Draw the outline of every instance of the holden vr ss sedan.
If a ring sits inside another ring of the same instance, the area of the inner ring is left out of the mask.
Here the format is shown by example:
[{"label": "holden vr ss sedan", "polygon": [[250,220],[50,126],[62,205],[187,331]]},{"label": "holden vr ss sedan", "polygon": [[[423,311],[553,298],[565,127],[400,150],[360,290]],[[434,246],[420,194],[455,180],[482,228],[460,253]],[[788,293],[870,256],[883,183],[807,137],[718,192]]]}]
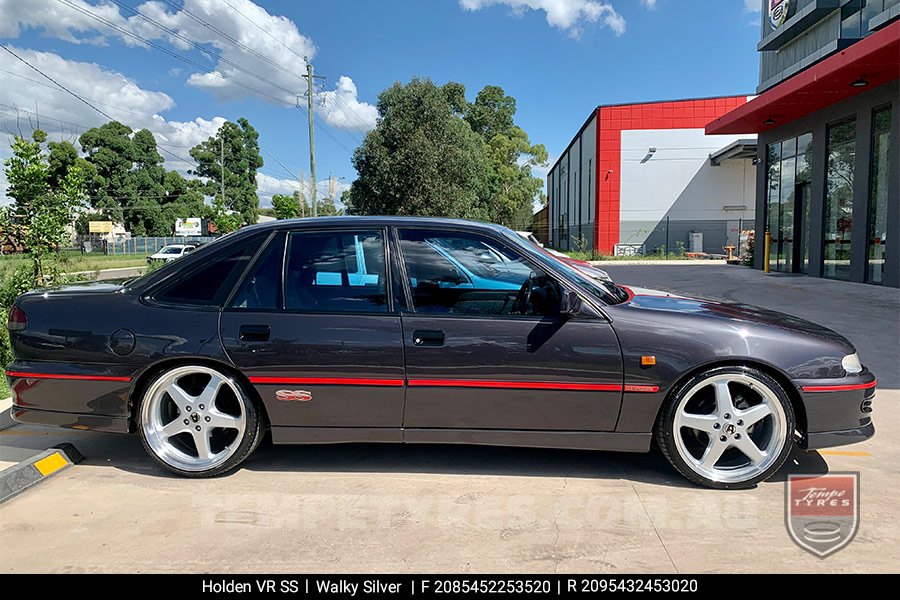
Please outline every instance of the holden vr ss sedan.
[{"label": "holden vr ss sedan", "polygon": [[462,221],[419,218],[338,217],[279,221],[242,229],[123,285],[99,284],[25,293],[16,300],[7,321],[15,360],[5,371],[14,394],[13,416],[19,422],[138,434],[151,458],[172,472],[191,477],[217,476],[238,467],[269,430],[275,444],[362,442],[453,443],[646,452],[656,443],[674,467],[692,482],[716,488],[749,488],[777,471],[795,444],[808,450],[863,441],[874,434],[871,411],[876,382],[847,340],[829,329],[783,314],[742,305],[705,301],[623,286],[594,278],[546,253],[504,227]]}]

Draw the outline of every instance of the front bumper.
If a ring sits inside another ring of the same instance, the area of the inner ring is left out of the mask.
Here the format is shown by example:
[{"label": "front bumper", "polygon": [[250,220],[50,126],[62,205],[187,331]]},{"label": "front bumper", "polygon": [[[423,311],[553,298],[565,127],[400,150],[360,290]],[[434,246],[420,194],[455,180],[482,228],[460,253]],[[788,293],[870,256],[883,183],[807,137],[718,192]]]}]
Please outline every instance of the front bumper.
[{"label": "front bumper", "polygon": [[873,404],[877,383],[873,374],[864,370],[862,373],[840,379],[810,380],[795,381],[804,405],[806,420],[805,432],[800,444],[805,449],[809,450],[850,444],[864,441],[872,437],[876,431],[872,420]]}]

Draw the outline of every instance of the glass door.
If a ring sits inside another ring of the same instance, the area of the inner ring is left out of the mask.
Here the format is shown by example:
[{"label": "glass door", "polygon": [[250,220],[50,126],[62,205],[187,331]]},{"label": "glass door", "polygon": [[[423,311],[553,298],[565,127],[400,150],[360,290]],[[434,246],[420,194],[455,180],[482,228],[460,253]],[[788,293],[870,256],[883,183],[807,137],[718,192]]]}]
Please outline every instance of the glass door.
[{"label": "glass door", "polygon": [[808,274],[809,270],[809,238],[810,208],[809,204],[810,192],[810,182],[800,182],[795,187],[794,226],[794,235],[792,249],[792,258],[793,272],[797,273]]}]

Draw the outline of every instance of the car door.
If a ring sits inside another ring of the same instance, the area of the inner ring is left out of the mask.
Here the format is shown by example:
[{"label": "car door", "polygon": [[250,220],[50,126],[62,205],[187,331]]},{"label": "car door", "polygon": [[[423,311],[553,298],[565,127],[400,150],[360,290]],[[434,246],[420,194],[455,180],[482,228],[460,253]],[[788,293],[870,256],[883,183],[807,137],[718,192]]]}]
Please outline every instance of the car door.
[{"label": "car door", "polygon": [[[622,360],[617,339],[608,321],[600,315],[567,317],[559,314],[561,287],[555,278],[500,237],[466,231],[439,230],[409,227],[398,229],[394,242],[402,258],[403,279],[411,305],[402,315],[408,384],[404,417],[407,438],[412,439],[416,429],[613,431],[621,403],[623,379]],[[527,280],[532,282],[531,298],[525,305],[522,289]]]},{"label": "car door", "polygon": [[221,317],[221,338],[230,359],[249,377],[266,406],[276,442],[326,441],[399,441],[404,391],[403,354],[399,313],[394,311],[386,265],[385,231],[377,226],[328,230],[310,229],[275,233],[235,291]]}]

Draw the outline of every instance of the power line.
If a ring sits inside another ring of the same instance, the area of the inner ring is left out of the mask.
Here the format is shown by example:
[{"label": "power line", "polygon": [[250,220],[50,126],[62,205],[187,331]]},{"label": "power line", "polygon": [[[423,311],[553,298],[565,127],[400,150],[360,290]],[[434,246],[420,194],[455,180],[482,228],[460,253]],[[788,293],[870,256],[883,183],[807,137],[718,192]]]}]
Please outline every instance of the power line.
[{"label": "power line", "polygon": [[[230,36],[201,19],[183,7],[182,10],[192,18],[217,32],[224,37],[237,45],[250,51],[261,59],[277,68],[286,72],[295,77],[303,78],[295,72],[285,69],[270,59],[245,46]],[[245,14],[227,0],[221,0],[231,9],[277,43],[285,48],[306,64],[308,64],[307,57],[299,55],[295,50]],[[356,115],[356,120],[362,121],[363,119],[354,109],[341,98],[339,94],[335,93],[335,97],[339,103],[343,103],[347,108]],[[352,133],[350,128],[334,125],[346,132],[356,143],[362,143],[362,139]],[[352,123],[355,119],[349,116],[343,108],[339,107]],[[173,7],[178,8],[171,0],[162,0]]]},{"label": "power line", "polygon": [[[197,15],[183,6],[179,6],[170,0],[162,0],[167,4],[176,10],[182,12],[196,22],[211,30],[243,50],[255,56],[259,59],[292,76],[301,79],[296,73],[278,64],[273,60],[241,42]],[[118,0],[113,0],[118,4]]]},{"label": "power line", "polygon": [[[253,25],[269,37],[292,53],[305,63],[308,63],[307,58],[297,53],[293,48],[289,46],[266,29],[257,23],[238,9],[227,0],[221,0],[235,12]],[[168,0],[163,0],[168,3]]]},{"label": "power line", "polygon": [[63,90],[105,117],[110,120],[115,120],[107,114],[77,94],[61,84],[51,77],[30,63],[14,52],[4,44],[0,44],[4,50],[13,56],[18,60],[56,85],[58,87]]},{"label": "power line", "polygon": [[[236,80],[224,77],[220,72],[211,69],[164,47],[150,40],[119,26],[89,10],[84,9],[66,0],[56,0],[62,3],[92,19],[108,26],[151,47],[198,69],[207,74],[216,76],[262,97],[272,100],[275,104],[289,105],[285,100]],[[352,151],[332,134],[330,130],[322,126],[325,133],[340,147],[352,156]],[[296,107],[305,112],[301,106]]]},{"label": "power line", "polygon": [[246,74],[272,86],[289,95],[296,95],[296,91],[287,89],[240,65],[222,56],[221,53],[215,54],[200,45],[201,44],[189,38],[145,15],[123,3],[118,0],[111,0],[116,4],[172,36],[185,42],[202,53],[230,66]]},{"label": "power line", "polygon": [[[15,113],[22,112],[41,118],[57,122],[64,125],[68,125],[85,130],[91,129],[97,126],[88,126],[81,124],[65,121],[54,117],[44,116],[37,112],[21,108],[11,105],[0,103],[0,105]],[[160,151],[165,153],[182,162],[190,163],[195,162],[193,158],[186,158],[168,150],[166,146],[157,142],[157,147]],[[107,115],[101,111],[102,114],[111,121],[118,121]]]}]

